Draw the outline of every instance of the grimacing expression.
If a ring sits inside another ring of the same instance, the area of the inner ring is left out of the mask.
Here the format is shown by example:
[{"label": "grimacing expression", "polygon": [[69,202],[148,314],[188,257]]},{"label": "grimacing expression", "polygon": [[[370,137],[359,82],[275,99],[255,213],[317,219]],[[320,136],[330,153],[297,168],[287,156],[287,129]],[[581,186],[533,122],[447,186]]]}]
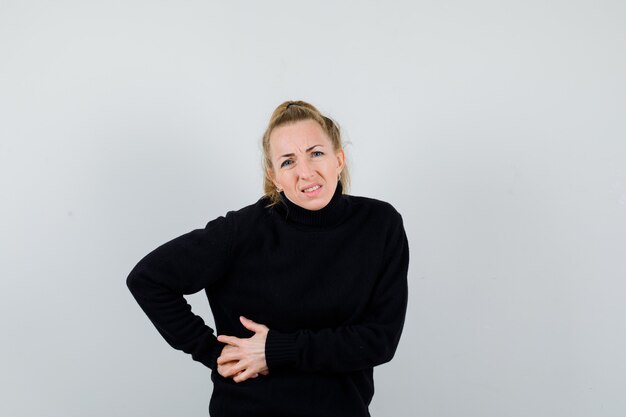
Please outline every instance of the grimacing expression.
[{"label": "grimacing expression", "polygon": [[270,133],[270,157],[272,165],[270,176],[278,189],[284,191],[286,197],[292,202],[303,208],[310,210],[319,210],[326,206],[330,201],[336,190],[339,175],[344,167],[344,153],[342,149],[335,150],[331,140],[321,126],[314,120],[303,120],[277,127]]}]

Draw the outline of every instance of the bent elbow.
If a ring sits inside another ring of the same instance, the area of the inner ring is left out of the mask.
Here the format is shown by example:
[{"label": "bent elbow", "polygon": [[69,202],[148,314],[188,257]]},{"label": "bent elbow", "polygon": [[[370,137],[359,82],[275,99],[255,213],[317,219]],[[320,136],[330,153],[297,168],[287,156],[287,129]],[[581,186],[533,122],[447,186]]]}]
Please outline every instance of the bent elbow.
[{"label": "bent elbow", "polygon": [[128,275],[126,279],[126,286],[134,296],[135,295],[143,291],[141,289],[145,289],[146,283],[146,276],[144,272],[137,266],[135,266]]},{"label": "bent elbow", "polygon": [[391,361],[395,355],[399,342],[400,334],[394,332],[393,334],[386,333],[388,334],[381,335],[380,340],[381,340],[375,360],[375,366],[383,364]]}]

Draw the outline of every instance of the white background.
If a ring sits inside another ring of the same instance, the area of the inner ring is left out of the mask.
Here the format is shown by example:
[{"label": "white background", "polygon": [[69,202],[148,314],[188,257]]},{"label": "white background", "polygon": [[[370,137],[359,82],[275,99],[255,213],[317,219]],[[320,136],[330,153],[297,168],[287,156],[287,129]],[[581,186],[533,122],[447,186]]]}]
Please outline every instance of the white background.
[{"label": "white background", "polygon": [[[113,417],[206,416],[211,387],[208,370],[163,341],[127,291],[125,277],[140,258],[165,241],[204,225],[213,218],[252,203],[262,195],[260,138],[273,108],[285,99],[307,99],[343,126],[353,177],[352,193],[390,201],[403,215],[411,249],[409,311],[401,343],[394,361],[375,369],[377,390],[370,410],[375,417],[625,416],[626,412],[626,125],[626,3],[622,1],[226,1],[0,1],[0,383],[2,416]],[[195,310],[211,321],[206,299],[201,294],[190,297]]]}]

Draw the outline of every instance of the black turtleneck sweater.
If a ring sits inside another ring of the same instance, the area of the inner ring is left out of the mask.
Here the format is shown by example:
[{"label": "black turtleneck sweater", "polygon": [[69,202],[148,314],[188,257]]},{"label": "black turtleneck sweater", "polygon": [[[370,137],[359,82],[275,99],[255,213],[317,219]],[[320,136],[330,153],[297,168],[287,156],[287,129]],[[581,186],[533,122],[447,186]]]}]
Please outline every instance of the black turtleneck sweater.
[{"label": "black turtleneck sweater", "polygon": [[[160,333],[172,347],[191,354],[193,359],[211,368],[214,387],[209,410],[213,417],[285,416],[348,417],[369,416],[368,406],[374,393],[373,367],[393,358],[402,331],[407,303],[408,244],[400,214],[388,203],[363,197],[344,195],[339,184],[328,206],[316,211],[309,211],[294,204],[281,193],[282,203],[268,208],[269,200],[263,197],[254,204],[211,221],[202,229],[194,230],[162,245],[144,257],[133,269],[127,279],[127,284],[136,300]],[[183,295],[205,290],[213,313],[217,333],[243,338],[253,336],[238,320],[242,315],[269,327],[266,343],[266,357],[270,374],[238,383],[218,375],[216,362],[224,345],[216,340],[215,333],[191,309]]]}]

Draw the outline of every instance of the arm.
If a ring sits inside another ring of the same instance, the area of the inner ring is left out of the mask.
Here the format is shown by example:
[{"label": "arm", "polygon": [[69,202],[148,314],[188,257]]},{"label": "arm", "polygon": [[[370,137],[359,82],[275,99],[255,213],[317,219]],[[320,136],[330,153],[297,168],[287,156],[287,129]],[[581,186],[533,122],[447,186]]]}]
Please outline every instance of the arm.
[{"label": "arm", "polygon": [[231,221],[228,214],[226,218],[220,217],[208,223],[204,229],[198,229],[176,238],[162,245],[147,255],[133,268],[127,279],[127,285],[135,299],[163,337],[172,347],[192,355],[193,359],[202,363],[212,369],[216,369],[216,361],[224,345],[216,340],[213,329],[205,325],[201,317],[194,314],[183,295],[196,293],[220,279],[226,274],[232,241],[232,232]]}]

